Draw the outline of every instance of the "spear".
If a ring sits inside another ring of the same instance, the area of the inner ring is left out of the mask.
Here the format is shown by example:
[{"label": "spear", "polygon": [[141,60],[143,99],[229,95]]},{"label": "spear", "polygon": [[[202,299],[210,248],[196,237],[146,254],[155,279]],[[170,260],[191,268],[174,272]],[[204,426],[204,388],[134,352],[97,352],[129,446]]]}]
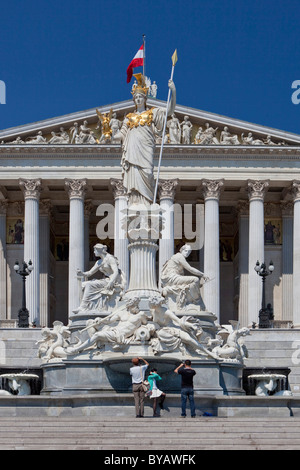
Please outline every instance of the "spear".
[{"label": "spear", "polygon": [[[171,91],[169,88],[168,95],[166,108],[166,112],[164,124],[162,138],[159,160],[158,164],[157,177],[154,195],[153,202],[154,205],[156,202],[158,186],[160,169],[162,156],[163,149],[165,136],[167,121],[168,113],[168,109],[171,96]],[[178,59],[177,54],[177,49],[173,52],[172,59],[172,67],[170,80],[171,79],[172,81],[174,73],[175,65]]]}]

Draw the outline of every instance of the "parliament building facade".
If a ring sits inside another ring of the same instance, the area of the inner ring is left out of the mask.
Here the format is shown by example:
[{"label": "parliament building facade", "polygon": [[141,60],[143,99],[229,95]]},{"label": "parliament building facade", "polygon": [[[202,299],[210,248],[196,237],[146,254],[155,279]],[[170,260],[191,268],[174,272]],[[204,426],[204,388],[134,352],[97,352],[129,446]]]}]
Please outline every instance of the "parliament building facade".
[{"label": "parliament building facade", "polygon": [[[194,249],[188,261],[210,278],[203,286],[203,299],[207,309],[215,313],[221,325],[233,320],[252,328],[252,341],[264,342],[268,331],[273,350],[278,350],[278,343],[290,344],[288,356],[279,355],[281,363],[292,367],[293,342],[297,340],[300,321],[300,135],[290,133],[178,105],[174,116],[169,119],[160,170],[157,202],[166,208],[174,207],[167,224],[168,236],[159,241],[160,249],[157,259],[157,282],[167,256],[178,251],[184,243],[191,243]],[[122,190],[121,167],[122,150],[120,142],[115,142],[112,135],[105,135],[105,118],[113,119],[118,128],[124,117],[135,109],[132,100],[0,131],[0,325],[2,331],[18,327],[18,312],[22,303],[22,278],[15,273],[15,263],[32,260],[33,269],[26,281],[26,297],[31,326],[50,327],[58,320],[66,324],[77,301],[73,293],[76,288],[80,293],[80,282],[76,274],[76,269],[87,269],[94,263],[93,246],[100,241],[119,259],[120,268],[128,273],[130,260],[125,240],[119,240],[121,209],[126,207],[126,198]],[[262,279],[255,270],[257,262],[273,263],[274,271],[265,280],[265,299],[274,315],[269,329],[258,331],[259,313],[262,303]],[[256,356],[254,351],[250,365],[276,364],[276,355]],[[165,107],[167,103],[149,97],[147,107]],[[156,171],[162,138],[157,135],[155,169]],[[293,373],[294,394],[300,382],[296,368]],[[116,208],[111,217],[109,208]]]}]

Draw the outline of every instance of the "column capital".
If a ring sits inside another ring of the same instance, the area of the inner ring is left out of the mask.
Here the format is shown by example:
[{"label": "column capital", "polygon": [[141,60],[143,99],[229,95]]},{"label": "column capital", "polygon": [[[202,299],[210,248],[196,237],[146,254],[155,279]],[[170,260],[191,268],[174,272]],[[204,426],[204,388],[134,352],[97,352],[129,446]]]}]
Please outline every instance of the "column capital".
[{"label": "column capital", "polygon": [[290,190],[291,194],[293,198],[293,201],[296,202],[300,201],[300,181],[296,180],[295,179],[292,183]]},{"label": "column capital", "polygon": [[20,178],[19,180],[19,184],[23,192],[25,200],[28,199],[35,199],[39,200],[41,191],[42,190],[41,183],[41,179],[26,179]]},{"label": "column capital", "polygon": [[282,217],[291,217],[293,216],[294,202],[292,201],[282,201],[280,204],[281,209]]},{"label": "column capital", "polygon": [[239,216],[239,217],[244,216],[249,216],[249,201],[243,200],[239,200],[236,207],[236,210]]},{"label": "column capital", "polygon": [[84,215],[85,217],[89,217],[91,214],[93,208],[93,204],[91,199],[87,199],[89,200],[85,200],[84,205]]},{"label": "column capital", "polygon": [[117,199],[115,198],[126,196],[126,190],[121,179],[115,179],[111,178],[110,181],[112,188],[114,199]]},{"label": "column capital", "polygon": [[222,188],[224,184],[224,180],[223,179],[217,180],[208,180],[204,179],[200,182],[202,182],[202,187],[203,191],[204,199],[219,199]]},{"label": "column capital", "polygon": [[170,199],[174,200],[176,189],[179,183],[179,179],[172,179],[168,180],[159,180],[158,186],[159,196],[160,199]]},{"label": "column capital", "polygon": [[87,179],[70,179],[66,178],[65,181],[65,188],[67,191],[70,199],[84,199],[86,190],[87,183]]},{"label": "column capital", "polygon": [[0,200],[0,215],[5,215],[7,214],[8,204],[8,200],[6,199],[2,200]]},{"label": "column capital", "polygon": [[40,202],[39,207],[40,215],[45,216],[51,216],[52,204],[50,199],[41,199]]},{"label": "column capital", "polygon": [[248,193],[249,201],[256,199],[260,199],[263,200],[269,186],[269,180],[249,180],[247,181]]}]

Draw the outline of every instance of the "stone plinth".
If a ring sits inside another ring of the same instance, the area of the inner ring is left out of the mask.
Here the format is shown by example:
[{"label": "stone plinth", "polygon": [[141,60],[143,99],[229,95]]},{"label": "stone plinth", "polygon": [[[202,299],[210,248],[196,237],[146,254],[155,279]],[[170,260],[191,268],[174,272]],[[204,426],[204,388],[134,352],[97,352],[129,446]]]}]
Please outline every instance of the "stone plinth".
[{"label": "stone plinth", "polygon": [[[47,395],[73,395],[84,394],[123,393],[131,391],[132,387],[129,370],[132,365],[130,358],[116,352],[109,357],[104,354],[98,358],[89,359],[88,353],[80,357],[75,357],[57,362],[51,362],[42,365],[44,380],[44,385],[41,393]],[[220,363],[212,360],[198,359],[193,359],[193,367],[197,373],[194,379],[194,385],[195,395],[211,395],[215,396],[232,395],[244,395],[245,393],[242,387],[242,368],[240,364],[234,363]],[[163,381],[163,390],[167,393],[180,393],[180,381],[174,371],[180,362],[175,356],[153,357],[143,355],[153,367],[157,367]]]}]

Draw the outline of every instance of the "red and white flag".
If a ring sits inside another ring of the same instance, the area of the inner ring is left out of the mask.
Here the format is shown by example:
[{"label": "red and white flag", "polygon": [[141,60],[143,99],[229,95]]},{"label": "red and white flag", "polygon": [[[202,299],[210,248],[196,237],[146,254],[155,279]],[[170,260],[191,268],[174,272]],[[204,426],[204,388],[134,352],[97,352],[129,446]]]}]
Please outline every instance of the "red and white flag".
[{"label": "red and white flag", "polygon": [[131,80],[133,73],[133,69],[136,67],[143,66],[144,62],[144,44],[143,44],[138,51],[130,63],[127,69],[127,82],[128,84]]}]

